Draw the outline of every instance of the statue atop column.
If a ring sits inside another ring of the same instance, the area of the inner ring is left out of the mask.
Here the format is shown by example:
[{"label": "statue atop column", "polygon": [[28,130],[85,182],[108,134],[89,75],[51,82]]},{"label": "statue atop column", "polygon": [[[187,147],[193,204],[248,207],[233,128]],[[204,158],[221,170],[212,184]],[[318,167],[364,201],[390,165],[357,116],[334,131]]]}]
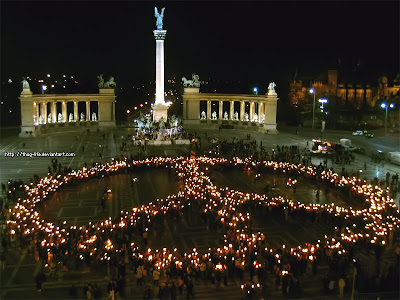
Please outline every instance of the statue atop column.
[{"label": "statue atop column", "polygon": [[25,77],[24,77],[22,81],[23,89],[24,90],[29,90],[30,92],[30,86],[28,82]]},{"label": "statue atop column", "polygon": [[272,83],[269,83],[268,90],[268,95],[276,96],[277,95],[275,90],[276,84],[274,82],[270,82]]},{"label": "statue atop column", "polygon": [[269,83],[268,89],[270,93],[270,91],[271,91],[275,92],[275,88],[276,84],[273,82]]},{"label": "statue atop column", "polygon": [[154,7],[155,14],[156,20],[157,31],[158,30],[162,30],[163,24],[163,20],[165,7],[161,9],[161,14],[158,13],[158,11],[157,7]]}]

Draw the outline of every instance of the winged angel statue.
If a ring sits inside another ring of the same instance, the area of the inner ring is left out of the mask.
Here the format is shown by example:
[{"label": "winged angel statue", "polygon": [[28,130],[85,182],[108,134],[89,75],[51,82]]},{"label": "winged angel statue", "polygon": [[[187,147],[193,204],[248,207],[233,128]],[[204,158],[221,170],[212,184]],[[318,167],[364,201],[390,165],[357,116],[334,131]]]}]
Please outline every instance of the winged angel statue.
[{"label": "winged angel statue", "polygon": [[156,19],[157,17],[156,24],[158,30],[162,30],[163,24],[163,20],[165,7],[161,9],[161,14],[158,13],[158,11],[157,7],[154,7],[155,15]]}]

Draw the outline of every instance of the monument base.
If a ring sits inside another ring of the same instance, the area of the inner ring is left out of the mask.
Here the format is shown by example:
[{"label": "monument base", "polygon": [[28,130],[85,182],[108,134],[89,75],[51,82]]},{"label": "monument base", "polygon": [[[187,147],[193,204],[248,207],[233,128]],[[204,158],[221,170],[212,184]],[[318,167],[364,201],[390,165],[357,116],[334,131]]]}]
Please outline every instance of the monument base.
[{"label": "monument base", "polygon": [[116,125],[115,121],[97,121],[98,125],[101,127],[115,127]]},{"label": "monument base", "polygon": [[24,138],[33,137],[37,136],[36,131],[36,130],[35,126],[21,126],[21,131],[19,135],[19,137]]},{"label": "monument base", "polygon": [[259,132],[261,132],[265,134],[277,134],[279,133],[276,128],[276,124],[263,124],[262,127],[259,128]]},{"label": "monument base", "polygon": [[159,122],[159,121],[162,117],[166,123],[168,116],[168,106],[167,106],[163,104],[155,104],[152,109],[153,111],[153,121],[155,122]]}]

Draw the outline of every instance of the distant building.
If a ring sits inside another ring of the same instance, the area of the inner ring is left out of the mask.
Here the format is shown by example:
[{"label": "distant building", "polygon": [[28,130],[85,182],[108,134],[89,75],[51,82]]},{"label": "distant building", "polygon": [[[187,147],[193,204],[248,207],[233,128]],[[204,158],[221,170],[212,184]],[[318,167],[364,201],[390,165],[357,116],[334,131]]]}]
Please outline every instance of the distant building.
[{"label": "distant building", "polygon": [[313,98],[309,91],[312,87],[315,90],[317,98],[327,98],[331,101],[334,101],[338,105],[346,107],[353,107],[357,109],[366,108],[374,108],[378,100],[392,97],[398,94],[400,89],[399,79],[399,75],[393,80],[391,85],[389,85],[387,76],[380,76],[377,81],[377,85],[373,86],[364,82],[338,82],[338,70],[328,70],[327,76],[327,80],[304,80],[302,79],[298,80],[294,79],[290,84],[289,100],[292,105],[307,110],[312,107]]}]

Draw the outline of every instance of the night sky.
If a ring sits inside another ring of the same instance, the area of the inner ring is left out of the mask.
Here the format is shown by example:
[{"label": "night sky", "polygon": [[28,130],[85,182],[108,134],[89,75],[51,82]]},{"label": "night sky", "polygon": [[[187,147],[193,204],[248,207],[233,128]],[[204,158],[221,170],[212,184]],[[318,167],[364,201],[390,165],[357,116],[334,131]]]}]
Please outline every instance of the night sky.
[{"label": "night sky", "polygon": [[299,75],[312,76],[337,66],[338,60],[350,70],[360,61],[365,71],[374,79],[381,73],[395,74],[399,68],[399,2],[341,2],[312,1],[280,2],[174,2],[164,1],[142,2],[99,2],[95,1],[79,2],[7,2],[1,1],[1,74],[3,78],[52,73],[58,74],[69,73],[84,78],[93,78],[100,73],[114,75],[116,82],[122,85],[137,81],[155,81],[155,42],[152,32],[155,28],[154,6],[165,7],[164,28],[168,30],[165,45],[165,76],[189,77],[196,71],[202,79],[210,78],[248,81],[265,85],[272,80],[282,85],[287,84],[297,68]]}]

